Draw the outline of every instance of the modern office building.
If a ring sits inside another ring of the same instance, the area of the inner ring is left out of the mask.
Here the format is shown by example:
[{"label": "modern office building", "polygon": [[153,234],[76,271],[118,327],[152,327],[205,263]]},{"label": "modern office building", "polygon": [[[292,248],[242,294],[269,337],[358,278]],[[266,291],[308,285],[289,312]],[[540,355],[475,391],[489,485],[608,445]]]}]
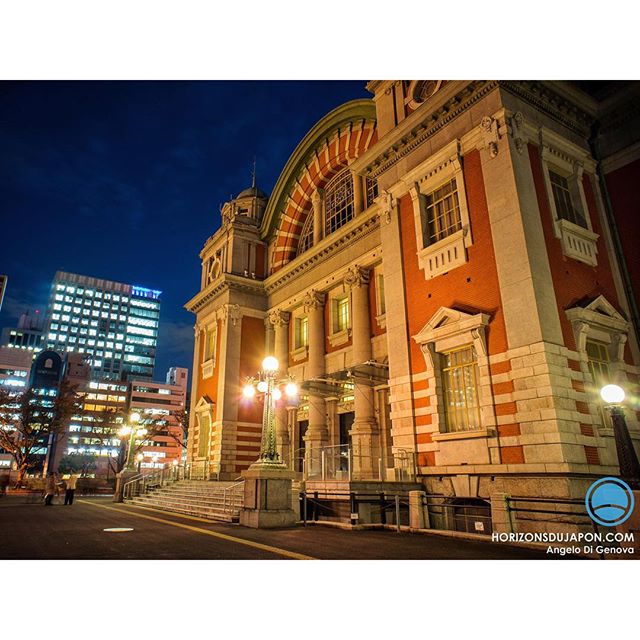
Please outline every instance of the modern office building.
[{"label": "modern office building", "polygon": [[0,349],[0,385],[18,391],[24,391],[28,384],[28,380],[32,362],[32,355],[29,351],[2,346]]},{"label": "modern office building", "polygon": [[165,383],[136,380],[131,381],[128,396],[129,401],[128,406],[129,413],[137,412],[141,415],[143,423],[147,421],[154,421],[160,430],[152,440],[144,445],[140,452],[143,457],[140,467],[160,467],[166,464],[171,464],[175,461],[180,462],[182,458],[183,446],[183,427],[180,414],[185,411],[188,375],[187,369],[183,368],[172,367],[167,374]]},{"label": "modern office building", "polygon": [[86,355],[90,361],[93,380],[108,380],[153,379],[160,309],[160,291],[96,278],[58,271],[53,282],[47,316],[46,340],[47,348],[63,352],[75,351]]},{"label": "modern office building", "polygon": [[31,351],[34,356],[42,350],[46,319],[38,309],[33,312],[27,311],[20,316],[16,328],[7,327],[2,330],[2,336],[0,340],[0,346]]},{"label": "modern office building", "polygon": [[637,398],[640,368],[637,304],[637,185],[640,178],[639,83],[611,83],[604,93],[584,83],[473,81],[375,81],[368,84],[373,99],[348,102],[322,118],[297,145],[269,197],[253,185],[223,206],[221,223],[199,253],[203,273],[199,292],[185,305],[196,317],[188,460],[207,463],[210,474],[233,480],[259,456],[262,416],[260,402],[242,400],[242,383],[258,372],[264,355],[276,355],[282,376],[294,376],[303,390],[296,407],[280,400],[276,412],[276,438],[281,459],[296,471],[303,467],[307,492],[392,491],[407,470],[427,494],[438,496],[455,510],[484,509],[489,514],[482,532],[503,524],[503,495],[582,499],[595,478],[619,473],[614,434],[597,395],[599,385],[613,380],[628,390],[627,422],[636,449],[640,444]]}]

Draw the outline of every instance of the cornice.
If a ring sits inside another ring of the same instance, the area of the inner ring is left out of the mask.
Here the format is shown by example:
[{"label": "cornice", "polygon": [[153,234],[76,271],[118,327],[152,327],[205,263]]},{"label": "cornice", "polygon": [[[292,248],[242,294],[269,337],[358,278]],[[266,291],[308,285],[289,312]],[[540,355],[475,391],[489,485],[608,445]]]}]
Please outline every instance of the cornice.
[{"label": "cornice", "polygon": [[437,133],[474,104],[498,87],[498,81],[478,81],[465,83],[457,82],[446,86],[436,94],[439,102],[427,101],[413,113],[380,140],[367,152],[352,164],[352,169],[361,175],[376,178],[385,172],[420,145]]},{"label": "cornice", "polygon": [[337,232],[325,238],[308,252],[299,256],[270,276],[263,282],[266,293],[270,295],[286,284],[294,280],[313,266],[348,248],[356,241],[366,236],[379,227],[380,206],[376,203]]},{"label": "cornice", "polygon": [[198,313],[207,304],[227,291],[237,291],[262,296],[266,295],[263,282],[228,273],[220,275],[218,279],[214,281],[203,290],[197,294],[184,305],[184,308],[193,313]]},{"label": "cornice", "polygon": [[551,83],[540,81],[499,81],[499,87],[524,100],[559,123],[576,133],[584,137],[589,137],[591,126],[595,118],[595,114],[585,99],[581,97],[573,96],[569,98],[570,93],[564,85],[555,85]]}]

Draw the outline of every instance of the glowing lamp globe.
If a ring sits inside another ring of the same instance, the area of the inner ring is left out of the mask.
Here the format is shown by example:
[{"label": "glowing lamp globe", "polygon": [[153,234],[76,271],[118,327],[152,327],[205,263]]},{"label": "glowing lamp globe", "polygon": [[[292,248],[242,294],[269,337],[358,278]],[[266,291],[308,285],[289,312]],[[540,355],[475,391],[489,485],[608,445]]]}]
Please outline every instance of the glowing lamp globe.
[{"label": "glowing lamp globe", "polygon": [[258,381],[257,387],[258,391],[262,393],[266,392],[268,388],[268,385],[266,381],[260,381],[259,383]]},{"label": "glowing lamp globe", "polygon": [[131,427],[125,426],[123,426],[118,432],[119,435],[124,437],[129,435],[131,432]]},{"label": "glowing lamp globe", "polygon": [[603,387],[600,391],[601,397],[605,403],[610,404],[619,404],[623,402],[625,398],[625,393],[623,389],[619,386],[614,384],[608,384]]},{"label": "glowing lamp globe", "polygon": [[292,382],[290,382],[286,384],[285,388],[285,392],[287,396],[292,397],[296,396],[298,392],[298,388],[296,384]]},{"label": "glowing lamp globe", "polygon": [[274,372],[278,370],[279,366],[278,360],[273,356],[267,356],[262,363],[262,367],[264,371],[269,372]]},{"label": "glowing lamp globe", "polygon": [[254,397],[255,395],[255,388],[252,384],[247,384],[243,389],[243,396],[246,398],[250,399]]},{"label": "glowing lamp globe", "polygon": [[139,422],[141,418],[140,414],[137,412],[133,412],[130,416],[129,418],[130,422],[135,423]]},{"label": "glowing lamp globe", "polygon": [[274,400],[278,401],[281,399],[282,395],[282,394],[279,388],[274,388],[272,393]]},{"label": "glowing lamp globe", "polygon": [[141,462],[144,458],[143,454],[139,453],[140,454],[137,454],[136,458],[138,462]]}]

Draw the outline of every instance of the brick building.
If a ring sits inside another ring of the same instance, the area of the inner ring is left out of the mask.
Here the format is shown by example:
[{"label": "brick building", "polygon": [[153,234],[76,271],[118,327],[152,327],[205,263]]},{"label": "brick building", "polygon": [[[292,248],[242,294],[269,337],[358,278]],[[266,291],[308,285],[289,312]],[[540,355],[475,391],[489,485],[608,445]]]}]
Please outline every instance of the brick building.
[{"label": "brick building", "polygon": [[637,309],[633,291],[640,274],[634,244],[638,213],[635,193],[639,175],[638,83],[609,83],[607,90],[595,83],[461,81],[373,81],[368,86],[374,98],[346,103],[319,121],[294,150],[269,197],[254,185],[223,206],[221,227],[203,245],[201,290],[185,305],[196,317],[188,460],[206,465],[208,475],[231,480],[258,457],[262,406],[241,399],[242,383],[257,372],[266,353],[277,356],[283,376],[293,376],[303,388],[297,407],[282,401],[277,410],[277,436],[280,456],[308,482],[386,483],[409,480],[463,505],[488,505],[494,495],[582,497],[593,477],[618,473],[612,427],[596,393],[603,381],[618,381],[632,399],[625,415],[636,447],[640,444],[636,399],[639,368]]}]

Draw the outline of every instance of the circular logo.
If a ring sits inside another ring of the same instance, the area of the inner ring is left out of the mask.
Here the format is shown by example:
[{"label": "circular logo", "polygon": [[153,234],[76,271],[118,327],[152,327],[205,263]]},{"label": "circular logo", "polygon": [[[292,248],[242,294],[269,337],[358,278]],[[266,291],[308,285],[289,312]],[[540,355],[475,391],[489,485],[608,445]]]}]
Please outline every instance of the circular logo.
[{"label": "circular logo", "polygon": [[587,491],[585,501],[587,511],[592,520],[601,525],[611,527],[621,524],[627,520],[633,512],[634,504],[634,495],[628,484],[619,478],[611,477],[605,477],[594,482]]}]

